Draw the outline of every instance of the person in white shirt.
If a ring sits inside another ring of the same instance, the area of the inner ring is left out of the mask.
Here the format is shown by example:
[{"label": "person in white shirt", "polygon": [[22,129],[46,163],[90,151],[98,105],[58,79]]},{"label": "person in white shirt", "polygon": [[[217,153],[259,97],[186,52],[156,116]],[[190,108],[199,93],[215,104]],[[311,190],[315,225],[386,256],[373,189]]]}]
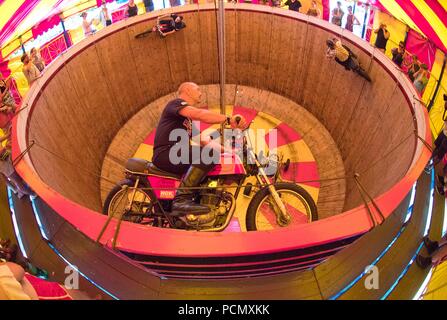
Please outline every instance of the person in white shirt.
[{"label": "person in white shirt", "polygon": [[41,76],[41,74],[39,70],[31,61],[29,56],[25,53],[21,58],[21,60],[24,65],[22,71],[24,74],[27,80],[30,87],[34,82],[35,80]]},{"label": "person in white shirt", "polygon": [[105,0],[103,0],[102,3],[102,5],[100,13],[100,18],[101,24],[105,27],[111,25],[112,23],[111,17]]},{"label": "person in white shirt", "polygon": [[34,289],[24,276],[25,276],[25,272],[23,268],[16,264],[8,262],[4,263],[0,263],[0,300],[38,300],[38,297]]},{"label": "person in white shirt", "polygon": [[82,25],[85,37],[86,36],[92,35],[95,31],[92,26],[93,20],[89,21],[87,19],[87,13],[85,12],[84,11],[81,15],[82,19],[83,17]]}]

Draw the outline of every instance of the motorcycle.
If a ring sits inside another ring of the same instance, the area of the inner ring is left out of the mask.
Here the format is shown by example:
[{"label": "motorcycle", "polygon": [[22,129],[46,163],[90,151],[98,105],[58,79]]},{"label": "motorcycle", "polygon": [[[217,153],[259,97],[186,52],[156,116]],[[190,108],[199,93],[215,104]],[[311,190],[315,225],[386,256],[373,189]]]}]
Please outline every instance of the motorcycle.
[{"label": "motorcycle", "polygon": [[[210,208],[210,212],[202,215],[182,214],[171,212],[171,205],[181,181],[181,176],[160,170],[149,161],[137,158],[132,158],[127,161],[125,169],[126,179],[122,180],[111,190],[106,199],[103,208],[103,214],[108,215],[109,219],[116,218],[131,222],[159,227],[201,231],[223,231],[229,224],[236,210],[236,202],[242,190],[243,196],[252,197],[249,203],[245,218],[247,231],[263,230],[303,223],[309,223],[318,219],[317,207],[309,193],[302,187],[292,182],[282,181],[280,174],[281,168],[285,171],[289,170],[290,160],[283,161],[283,156],[274,154],[266,157],[260,151],[259,155],[255,153],[251,143],[250,136],[246,127],[233,141],[233,145],[239,145],[242,153],[242,158],[234,154],[222,153],[220,162],[206,177],[199,187],[191,188],[196,190],[195,201]],[[255,184],[249,183],[244,184],[247,179],[253,176],[257,179]]]}]

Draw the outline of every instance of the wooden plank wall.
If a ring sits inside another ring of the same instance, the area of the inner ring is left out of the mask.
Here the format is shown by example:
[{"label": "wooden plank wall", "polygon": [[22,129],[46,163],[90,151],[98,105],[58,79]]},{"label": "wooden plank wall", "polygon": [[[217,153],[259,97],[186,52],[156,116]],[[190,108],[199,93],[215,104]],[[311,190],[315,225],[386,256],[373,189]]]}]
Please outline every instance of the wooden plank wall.
[{"label": "wooden plank wall", "polygon": [[[174,92],[180,83],[187,80],[203,84],[218,83],[217,48],[215,15],[213,11],[183,13],[188,28],[162,40],[154,34],[144,39],[134,39],[134,35],[148,28],[153,22],[145,21],[125,28],[96,42],[72,60],[53,78],[38,102],[30,124],[30,137],[51,153],[35,146],[30,154],[39,173],[49,185],[75,201],[95,210],[100,209],[100,174],[106,152],[117,132],[134,114],[158,98]],[[324,57],[325,39],[331,35],[324,30],[300,21],[259,12],[227,10],[227,66],[226,73],[227,83],[257,88],[284,96],[311,112],[326,128],[339,148],[347,176],[360,172],[362,181],[372,195],[378,195],[403,177],[411,161],[415,140],[414,136],[408,137],[414,129],[412,117],[406,102],[396,84],[385,71],[362,52],[357,51],[361,61],[370,69],[373,84],[369,84],[351,72],[347,72],[340,66]],[[345,210],[359,205],[361,201],[352,179],[348,179]],[[293,119],[297,110],[291,108],[284,110],[283,116]]]}]

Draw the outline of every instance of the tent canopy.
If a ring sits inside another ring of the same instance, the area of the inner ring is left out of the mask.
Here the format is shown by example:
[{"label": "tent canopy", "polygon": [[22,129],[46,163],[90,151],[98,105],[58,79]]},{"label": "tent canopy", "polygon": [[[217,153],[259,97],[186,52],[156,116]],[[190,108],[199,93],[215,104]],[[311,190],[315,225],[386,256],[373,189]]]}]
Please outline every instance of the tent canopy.
[{"label": "tent canopy", "polygon": [[437,47],[447,53],[447,0],[375,0],[375,4],[386,9],[389,13],[406,24],[411,28],[421,33],[434,42]]},{"label": "tent canopy", "polygon": [[0,0],[0,47],[2,47],[22,34],[29,30],[34,26],[43,21],[61,12],[69,11],[73,8],[77,8],[81,9],[97,5],[97,0]]}]

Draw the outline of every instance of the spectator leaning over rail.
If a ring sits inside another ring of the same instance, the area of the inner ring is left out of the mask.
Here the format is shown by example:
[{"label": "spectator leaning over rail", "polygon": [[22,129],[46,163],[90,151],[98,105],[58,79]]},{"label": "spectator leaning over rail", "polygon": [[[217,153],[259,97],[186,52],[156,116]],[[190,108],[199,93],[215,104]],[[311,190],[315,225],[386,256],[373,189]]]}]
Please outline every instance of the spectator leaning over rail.
[{"label": "spectator leaning over rail", "polygon": [[320,18],[321,16],[321,12],[317,5],[317,2],[314,0],[313,0],[310,8],[308,9],[307,14],[307,15],[316,17]]},{"label": "spectator leaning over rail", "polygon": [[402,66],[402,64],[406,57],[405,44],[403,41],[400,41],[398,47],[391,50],[392,56],[392,60],[400,69]]},{"label": "spectator leaning over rail", "polygon": [[4,79],[0,72],[0,128],[8,131],[11,124],[11,121],[15,114],[16,106],[15,100],[10,90],[11,78]]},{"label": "spectator leaning over rail", "polygon": [[375,47],[377,48],[385,54],[387,42],[390,36],[390,32],[387,30],[387,26],[388,25],[381,23],[379,27],[373,31],[377,34],[377,37],[375,43]]},{"label": "spectator leaning over rail", "polygon": [[427,250],[428,256],[424,256],[420,254],[416,257],[416,262],[421,268],[425,268],[430,267],[434,265],[437,265],[447,260],[447,234],[439,241],[431,241],[428,237],[424,237],[424,244]]},{"label": "spectator leaning over rail", "polygon": [[154,7],[153,0],[143,0],[143,1],[145,8],[146,12],[149,12],[154,11]]},{"label": "spectator leaning over rail", "polygon": [[429,74],[427,65],[423,63],[422,65],[421,63],[420,69],[413,75],[415,79],[413,83],[415,87],[419,94],[420,96],[423,92],[427,84],[428,84],[429,78],[428,79]]},{"label": "spectator leaning over rail", "polygon": [[332,13],[332,17],[331,21],[332,23],[341,27],[342,25],[342,21],[344,14],[344,12],[341,7],[341,3],[339,0],[337,3],[337,7],[333,9]]},{"label": "spectator leaning over rail", "polygon": [[87,19],[87,12],[83,12],[81,15],[82,19],[83,19],[82,23],[82,27],[84,32],[84,34],[86,37],[91,35],[94,34],[96,30],[93,27],[93,19],[89,21]]},{"label": "spectator leaning over rail", "polygon": [[300,1],[296,0],[288,0],[281,6],[288,6],[289,10],[296,11],[294,12],[299,12],[302,5]]},{"label": "spectator leaning over rail", "polygon": [[25,53],[21,58],[21,60],[24,66],[23,67],[22,71],[24,74],[30,87],[41,75],[40,71],[39,70],[30,59],[29,55]]},{"label": "spectator leaning over rail", "polygon": [[414,79],[414,74],[418,71],[420,70],[420,64],[416,55],[413,55],[411,58],[411,62],[408,64],[407,65],[408,70],[407,72],[409,77],[412,82],[416,79]]},{"label": "spectator leaning over rail", "polygon": [[445,183],[444,178],[447,174],[447,168],[445,164],[447,163],[446,159],[447,149],[447,95],[444,93],[444,111],[443,116],[444,124],[442,129],[434,143],[435,147],[432,153],[432,166],[427,166],[428,172],[433,167],[435,170],[436,179],[435,177],[436,184],[436,188],[437,192],[441,195],[445,195],[444,189]]},{"label": "spectator leaning over rail", "polygon": [[109,10],[108,11],[106,0],[103,0],[102,3],[100,14],[100,21],[103,26],[104,27],[108,26],[112,24],[111,16]]},{"label": "spectator leaning over rail", "polygon": [[129,0],[127,10],[127,16],[130,17],[137,16],[138,14],[138,8],[134,1],[135,0]]},{"label": "spectator leaning over rail", "polygon": [[36,48],[32,48],[30,52],[30,58],[32,62],[38,69],[41,73],[43,71],[45,67],[45,63],[40,54]]}]

